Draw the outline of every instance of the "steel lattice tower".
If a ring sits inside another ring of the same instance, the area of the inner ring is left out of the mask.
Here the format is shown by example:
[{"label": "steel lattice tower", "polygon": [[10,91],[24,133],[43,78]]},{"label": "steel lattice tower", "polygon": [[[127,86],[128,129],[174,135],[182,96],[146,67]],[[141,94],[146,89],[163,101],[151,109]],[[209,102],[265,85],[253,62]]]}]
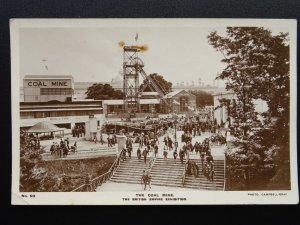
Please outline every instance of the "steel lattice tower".
[{"label": "steel lattice tower", "polygon": [[[156,82],[149,76],[146,73],[143,69],[144,65],[143,61],[138,57],[138,53],[145,51],[146,47],[144,46],[140,46],[134,45],[136,46],[123,46],[123,82],[124,104],[124,109],[123,107],[125,113],[133,113],[140,112],[141,108],[140,107],[140,98],[141,94],[145,89],[148,84],[151,90],[157,92],[160,97],[162,102],[169,108],[169,104],[167,100],[162,97],[167,93],[158,82]],[[145,80],[147,85],[144,85],[140,90],[139,81],[139,75]]]},{"label": "steel lattice tower", "polygon": [[138,60],[139,62],[138,55],[139,49],[134,47],[135,46],[124,46],[123,49],[123,81],[124,103],[124,112],[127,113],[140,112],[139,93],[139,65]]}]

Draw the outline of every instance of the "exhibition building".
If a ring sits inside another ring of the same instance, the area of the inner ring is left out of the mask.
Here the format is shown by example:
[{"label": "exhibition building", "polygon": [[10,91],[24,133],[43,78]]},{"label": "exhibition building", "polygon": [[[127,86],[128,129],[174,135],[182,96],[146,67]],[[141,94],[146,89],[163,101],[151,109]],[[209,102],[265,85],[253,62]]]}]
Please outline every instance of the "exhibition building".
[{"label": "exhibition building", "polygon": [[[112,115],[119,116],[123,111],[124,103],[124,99],[105,100],[98,100],[79,98],[74,98],[75,89],[74,88],[74,80],[72,76],[68,75],[26,75],[23,80],[23,89],[21,89],[22,94],[20,104],[20,115],[22,128],[30,127],[39,122],[46,121],[50,122],[55,125],[69,129],[75,125],[83,124],[88,120],[91,115],[98,119],[98,125],[107,118]],[[162,98],[155,92],[143,92],[139,100],[140,106],[140,115],[159,113],[169,113],[174,112],[179,113],[183,113],[196,109],[196,103],[195,96],[188,92],[183,90],[178,90],[167,94]],[[168,102],[168,107],[164,104]]]},{"label": "exhibition building", "polygon": [[55,125],[69,129],[75,125],[83,124],[88,120],[90,115],[95,116],[100,121],[103,117],[102,101],[87,99],[73,99],[74,87],[74,81],[72,76],[68,76],[62,75],[58,76],[36,75],[26,75],[23,80],[23,99],[25,100],[20,102],[20,109],[21,127],[23,128],[30,127],[39,122],[46,121],[50,122]]}]

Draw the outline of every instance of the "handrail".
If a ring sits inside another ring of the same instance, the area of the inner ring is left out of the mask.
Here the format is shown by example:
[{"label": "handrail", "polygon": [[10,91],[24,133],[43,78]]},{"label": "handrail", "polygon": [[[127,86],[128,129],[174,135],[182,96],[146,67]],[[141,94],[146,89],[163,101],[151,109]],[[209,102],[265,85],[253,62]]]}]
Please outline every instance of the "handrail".
[{"label": "handrail", "polygon": [[184,186],[186,173],[187,165],[188,161],[187,159],[184,165],[184,168],[182,176],[182,186]]},{"label": "handrail", "polygon": [[120,153],[110,168],[107,172],[97,177],[96,177],[92,180],[91,181],[88,177],[85,184],[83,184],[75,189],[70,192],[91,192],[95,191],[98,186],[100,186],[105,182],[110,179],[110,178],[114,173],[118,167],[121,161],[121,153]]},{"label": "handrail", "polygon": [[225,157],[224,158],[224,179],[223,190],[225,191],[227,183],[226,170],[226,155],[224,152]]}]

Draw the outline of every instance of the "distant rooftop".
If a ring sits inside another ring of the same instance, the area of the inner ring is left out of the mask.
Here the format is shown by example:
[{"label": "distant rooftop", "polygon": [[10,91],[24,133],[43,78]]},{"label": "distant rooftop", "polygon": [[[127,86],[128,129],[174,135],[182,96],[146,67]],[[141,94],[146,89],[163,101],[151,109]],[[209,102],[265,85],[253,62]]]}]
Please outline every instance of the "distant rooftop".
[{"label": "distant rooftop", "polygon": [[175,90],[177,91],[173,91],[167,94],[162,98],[166,99],[171,98],[182,92],[184,92],[190,95],[195,96],[193,94],[185,90]]},{"label": "distant rooftop", "polygon": [[228,90],[224,89],[222,90],[221,90],[218,92],[213,93],[212,95],[215,96],[223,95],[234,94],[235,92],[231,90]]},{"label": "distant rooftop", "polygon": [[24,79],[73,79],[73,76],[71,75],[26,75],[25,74]]},{"label": "distant rooftop", "polygon": [[142,92],[141,94],[144,96],[148,96],[159,95],[158,92]]},{"label": "distant rooftop", "polygon": [[173,91],[166,94],[163,98],[171,98],[181,92],[185,90],[180,89],[180,90]]},{"label": "distant rooftop", "polygon": [[[103,105],[122,105],[124,104],[124,100],[122,99],[114,99],[112,100],[103,100]],[[160,102],[160,100],[158,99],[140,99],[140,103],[141,105],[148,104],[159,104]]]}]

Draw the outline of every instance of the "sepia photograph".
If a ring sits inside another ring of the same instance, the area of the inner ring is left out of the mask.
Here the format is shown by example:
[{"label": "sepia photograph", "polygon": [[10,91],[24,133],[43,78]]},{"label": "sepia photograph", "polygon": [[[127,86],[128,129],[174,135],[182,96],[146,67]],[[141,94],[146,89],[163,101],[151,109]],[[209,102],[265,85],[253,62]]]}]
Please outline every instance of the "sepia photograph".
[{"label": "sepia photograph", "polygon": [[296,122],[296,25],[296,20],[254,19],[11,19],[10,24],[11,34],[12,76],[12,160],[12,204],[55,204],[134,205],[145,204],[298,204]]}]

